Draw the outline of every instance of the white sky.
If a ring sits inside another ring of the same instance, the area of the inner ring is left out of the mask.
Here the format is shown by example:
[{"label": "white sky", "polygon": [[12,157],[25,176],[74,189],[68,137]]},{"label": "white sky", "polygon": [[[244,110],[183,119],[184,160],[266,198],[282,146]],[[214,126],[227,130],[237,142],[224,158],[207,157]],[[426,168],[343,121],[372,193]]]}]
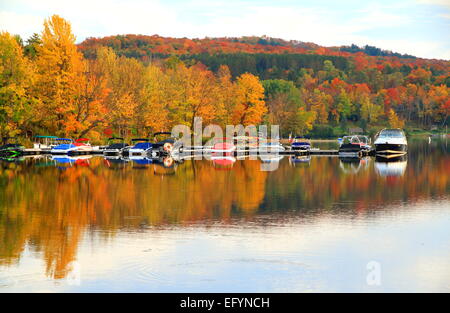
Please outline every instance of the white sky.
[{"label": "white sky", "polygon": [[71,21],[78,43],[87,37],[97,37],[120,34],[137,34],[195,38],[222,36],[266,35],[274,37],[312,42],[325,46],[357,44],[362,45],[368,44],[392,51],[430,58],[450,59],[450,0],[385,0],[371,1],[343,0],[339,1],[319,0],[310,1],[294,0],[265,0],[259,1],[245,0],[190,0],[186,1],[176,0],[167,1],[143,0],[80,0],[76,1],[56,0],[0,0],[0,29],[28,38],[34,32],[41,32],[44,19],[56,13]]}]

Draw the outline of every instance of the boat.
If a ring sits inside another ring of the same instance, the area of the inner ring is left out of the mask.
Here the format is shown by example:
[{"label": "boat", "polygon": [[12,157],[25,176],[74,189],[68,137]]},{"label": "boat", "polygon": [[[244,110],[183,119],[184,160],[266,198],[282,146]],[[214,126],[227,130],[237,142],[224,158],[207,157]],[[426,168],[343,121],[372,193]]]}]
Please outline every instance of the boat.
[{"label": "boat", "polygon": [[46,151],[50,151],[53,148],[58,145],[56,141],[56,139],[59,137],[53,136],[46,136],[38,135],[33,138],[35,138],[35,142],[33,143],[33,147],[34,149],[38,149]]},{"label": "boat", "polygon": [[370,143],[370,139],[366,136],[362,135],[352,135],[350,136],[344,136],[340,145],[338,153],[340,157],[362,157],[364,152],[369,152],[371,149]]},{"label": "boat", "polygon": [[383,129],[377,134],[376,139],[374,143],[376,152],[376,155],[389,157],[405,155],[407,152],[407,140],[403,130],[399,129]]},{"label": "boat", "polygon": [[[181,153],[183,150],[183,142],[174,137],[172,137],[172,133],[168,132],[158,132],[154,134],[154,142],[152,148],[152,155],[157,156],[165,155],[169,155],[174,152]],[[163,137],[161,136],[165,136],[165,138],[161,140],[157,139]]]},{"label": "boat", "polygon": [[76,142],[72,143],[78,148],[76,149],[72,150],[68,153],[70,154],[77,153],[86,153],[91,152],[93,151],[93,147],[91,145],[88,138],[80,138],[74,141]]},{"label": "boat", "polygon": [[233,138],[233,141],[236,147],[236,152],[241,153],[245,153],[252,152],[257,153],[259,145],[258,146],[259,139],[258,137],[250,136],[237,136]]},{"label": "boat", "polygon": [[58,154],[63,155],[67,154],[71,151],[77,149],[77,146],[75,146],[72,139],[68,138],[56,138],[55,141],[57,145],[53,147],[50,151],[51,154]]},{"label": "boat", "polygon": [[231,142],[228,142],[226,138],[223,138],[225,139],[221,142],[218,142],[214,144],[210,150],[213,153],[233,153],[236,149],[236,145]]},{"label": "boat", "polygon": [[90,144],[88,139],[84,138],[77,139],[75,142],[71,139],[67,138],[58,138],[54,140],[59,144],[52,148],[50,151],[51,154],[67,155],[74,154],[80,154],[89,153],[94,150]]},{"label": "boat", "polygon": [[151,152],[153,145],[147,138],[136,138],[131,140],[132,144],[135,143],[133,146],[128,149],[128,154],[130,158],[131,159],[146,158],[149,152]]},{"label": "boat", "polygon": [[124,142],[124,138],[118,137],[112,137],[108,139],[108,144],[103,151],[103,155],[106,156],[116,156],[120,154],[122,154],[123,150],[129,146],[128,144]]},{"label": "boat", "polygon": [[21,156],[23,154],[24,148],[22,145],[17,142],[13,143],[6,143],[12,139],[16,140],[16,138],[12,137],[6,137],[4,138],[3,139],[4,145],[0,146],[0,156],[2,157],[9,158],[13,158]]},{"label": "boat", "polygon": [[310,151],[311,147],[311,143],[309,139],[302,137],[296,137],[292,143],[291,146],[291,150],[298,151]]},{"label": "boat", "polygon": [[268,142],[263,142],[259,144],[258,149],[259,153],[277,153],[285,151],[285,147],[278,141],[266,141]]}]

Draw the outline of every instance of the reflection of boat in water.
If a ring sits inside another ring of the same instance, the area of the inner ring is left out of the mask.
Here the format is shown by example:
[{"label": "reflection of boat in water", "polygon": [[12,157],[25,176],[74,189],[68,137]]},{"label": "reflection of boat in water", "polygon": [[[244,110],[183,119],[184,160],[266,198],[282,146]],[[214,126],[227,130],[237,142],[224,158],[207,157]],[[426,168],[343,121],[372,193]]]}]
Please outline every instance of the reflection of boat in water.
[{"label": "reflection of boat in water", "polygon": [[211,158],[214,167],[220,169],[220,168],[227,169],[231,169],[233,165],[236,161],[236,158],[230,154],[226,155],[216,154],[212,154],[210,160]]},{"label": "reflection of boat in water", "polygon": [[153,167],[155,175],[162,176],[174,175],[175,173],[177,164],[173,157],[169,156],[165,156],[167,157],[161,157],[153,160],[154,167]]},{"label": "reflection of boat in water", "polygon": [[405,155],[394,158],[387,159],[383,157],[376,157],[375,162],[375,170],[378,175],[385,177],[403,176],[406,170],[407,164],[407,158]]},{"label": "reflection of boat in water", "polygon": [[292,166],[296,166],[298,164],[308,164],[309,166],[311,159],[311,155],[292,155],[294,156],[290,156],[289,161]]},{"label": "reflection of boat in water", "polygon": [[281,155],[277,153],[267,153],[263,154],[259,154],[259,157],[261,161],[261,165],[260,167],[261,171],[274,171],[278,169],[280,161],[284,158],[284,155]]},{"label": "reflection of boat in water", "polygon": [[104,157],[104,164],[110,169],[124,169],[126,166],[130,161],[130,159],[129,158],[125,158],[118,156],[107,156],[109,157]]},{"label": "reflection of boat in water", "polygon": [[260,154],[259,157],[260,158],[262,162],[267,163],[271,163],[278,162],[283,159],[284,155],[274,154]]},{"label": "reflection of boat in water", "polygon": [[374,143],[377,156],[392,156],[396,157],[397,156],[401,156],[407,153],[407,141],[406,137],[404,133],[401,129],[382,129],[378,134]]},{"label": "reflection of boat in water", "polygon": [[89,159],[93,157],[90,155],[78,156],[58,155],[52,155],[50,158],[58,168],[62,168],[69,167],[74,165],[83,166],[89,166]]},{"label": "reflection of boat in water", "polygon": [[142,157],[130,157],[130,159],[132,162],[132,168],[135,169],[147,169],[149,165],[153,164],[153,160],[152,158]]},{"label": "reflection of boat in water", "polygon": [[370,157],[357,158],[353,157],[339,157],[340,163],[340,167],[343,172],[347,174],[355,174],[364,169],[367,169],[370,161]]}]

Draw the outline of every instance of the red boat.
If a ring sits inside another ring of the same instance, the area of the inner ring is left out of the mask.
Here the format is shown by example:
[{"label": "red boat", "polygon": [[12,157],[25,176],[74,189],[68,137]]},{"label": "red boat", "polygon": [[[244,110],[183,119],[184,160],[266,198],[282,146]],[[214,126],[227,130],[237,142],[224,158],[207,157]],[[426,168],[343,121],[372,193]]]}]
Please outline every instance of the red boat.
[{"label": "red boat", "polygon": [[89,152],[93,150],[93,149],[90,143],[89,144],[89,139],[85,138],[81,138],[76,140],[75,140],[74,144],[77,148],[76,151],[79,152]]},{"label": "red boat", "polygon": [[232,143],[231,142],[227,142],[225,138],[223,142],[219,142],[214,144],[211,150],[211,152],[216,153],[230,153],[235,151],[236,150],[236,146]]}]

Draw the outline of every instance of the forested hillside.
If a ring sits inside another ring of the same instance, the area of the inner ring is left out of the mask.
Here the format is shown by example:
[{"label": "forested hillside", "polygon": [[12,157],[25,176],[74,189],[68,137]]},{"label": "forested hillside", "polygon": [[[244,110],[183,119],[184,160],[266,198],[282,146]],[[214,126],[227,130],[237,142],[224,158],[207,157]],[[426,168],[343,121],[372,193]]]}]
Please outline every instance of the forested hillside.
[{"label": "forested hillside", "polygon": [[25,40],[6,32],[0,33],[0,136],[30,136],[37,133],[73,137],[87,136],[99,140],[112,134],[133,135],[146,135],[151,132],[171,129],[172,125],[181,124],[191,126],[194,116],[203,117],[204,123],[229,124],[280,124],[283,135],[310,133],[317,136],[336,136],[346,132],[347,128],[356,124],[369,132],[384,126],[427,129],[446,126],[450,110],[450,65],[448,61],[420,59],[376,50],[374,56],[358,51],[354,53],[338,48],[325,48],[314,44],[263,37],[223,38],[194,40],[135,35],[117,36],[86,40],[77,46],[69,22],[55,15],[45,21],[43,31]]}]

